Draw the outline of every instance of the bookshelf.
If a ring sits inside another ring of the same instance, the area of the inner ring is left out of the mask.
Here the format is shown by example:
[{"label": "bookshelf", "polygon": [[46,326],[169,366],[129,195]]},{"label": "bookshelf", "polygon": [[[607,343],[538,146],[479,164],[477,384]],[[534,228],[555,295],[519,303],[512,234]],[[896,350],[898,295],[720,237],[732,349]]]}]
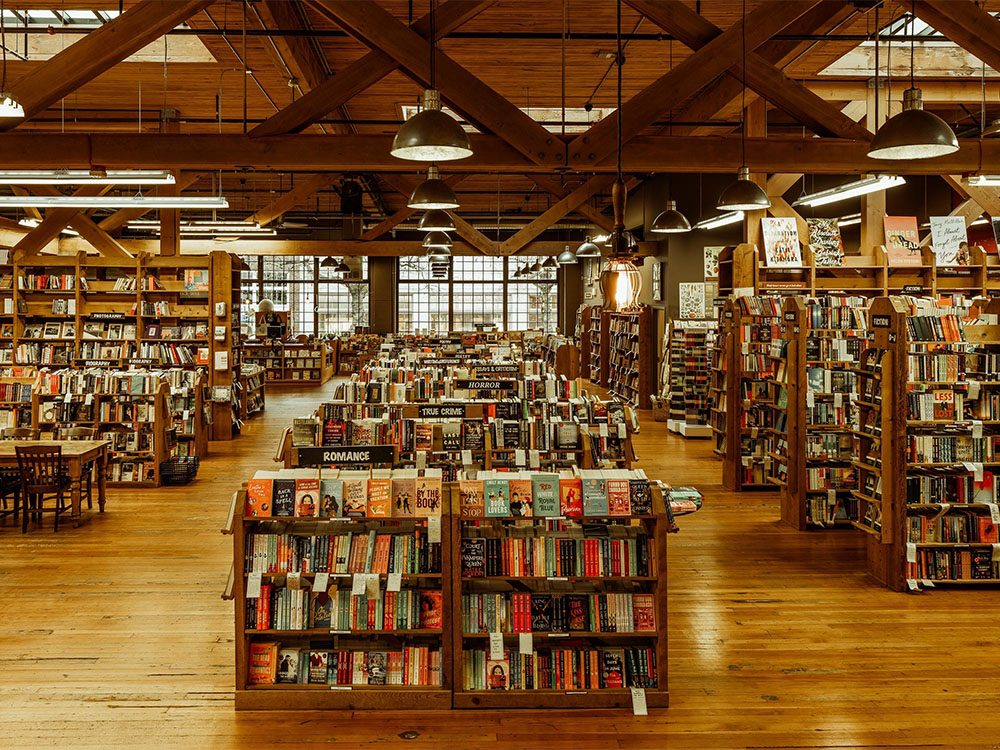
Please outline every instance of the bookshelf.
[{"label": "bookshelf", "polygon": [[330,379],[337,371],[332,367],[337,363],[336,344],[321,340],[310,342],[287,342],[278,341],[256,342],[251,341],[244,344],[244,361],[264,367],[266,382],[273,385],[294,384],[321,385]]},{"label": "bookshelf", "polygon": [[240,381],[240,421],[245,421],[263,412],[266,404],[265,370],[261,365],[248,363],[241,366]]},{"label": "bookshelf", "polygon": [[638,312],[606,312],[607,368],[606,387],[613,395],[634,406],[649,404],[652,391],[652,375],[654,366],[651,357],[652,338],[651,329],[651,308],[643,305]]},{"label": "bookshelf", "polygon": [[591,312],[589,332],[590,349],[589,358],[589,378],[594,385],[607,386],[608,339],[602,335],[602,331],[607,331],[609,314],[598,306],[590,307]]},{"label": "bookshelf", "polygon": [[13,362],[13,347],[15,310],[13,285],[14,287],[14,279],[12,257],[12,250],[5,248],[0,248],[0,366],[10,366]]},{"label": "bookshelf", "polygon": [[36,378],[33,374],[29,376],[4,376],[0,382],[0,429],[20,427],[31,427],[33,422],[33,391]]},{"label": "bookshelf", "polygon": [[735,312],[731,306],[727,307],[727,300],[718,311],[719,317],[716,336],[708,350],[709,378],[708,409],[710,427],[712,432],[713,452],[719,458],[725,457],[727,449],[726,438],[730,422],[729,376],[734,370],[732,339],[734,335]]},{"label": "bookshelf", "polygon": [[933,301],[884,296],[873,301],[870,311],[870,347],[861,353],[858,405],[860,420],[855,460],[860,475],[857,496],[861,509],[855,525],[868,533],[868,571],[876,580],[897,591],[952,584],[1000,584],[1000,571],[994,558],[997,512],[993,472],[1000,463],[996,459],[998,362],[1000,358],[1000,331],[996,299],[976,306],[967,322],[964,309],[940,307]]},{"label": "bookshelf", "polygon": [[570,379],[576,379],[580,377],[580,349],[572,340],[552,334],[547,334],[541,338],[540,349],[541,358],[546,362],[550,371]]},{"label": "bookshelf", "polygon": [[585,304],[581,304],[576,313],[575,326],[575,335],[579,348],[580,368],[581,374],[585,377],[589,376],[591,346],[590,329],[590,325],[591,311],[595,308]]},{"label": "bookshelf", "polygon": [[[225,531],[233,533],[236,666],[236,710],[288,709],[292,710],[335,709],[430,710],[451,708],[452,672],[450,586],[451,538],[447,507],[434,517],[375,517],[371,501],[358,517],[318,517],[306,514],[296,502],[311,492],[338,495],[383,493],[387,504],[397,480],[415,488],[418,479],[398,480],[373,474],[374,470],[343,472],[327,469],[255,477],[234,496],[234,509],[239,514]],[[251,678],[251,670],[260,671],[261,660],[284,661],[285,655],[307,662],[296,682],[260,682]],[[274,512],[288,512],[286,517],[261,517],[262,502],[273,503]],[[313,512],[325,513],[322,502]],[[441,485],[438,479],[435,487],[440,499]]]},{"label": "bookshelf", "polygon": [[716,322],[709,320],[672,320],[668,331],[667,348],[663,364],[669,409],[668,429],[685,437],[707,438],[712,436],[709,411],[710,368],[709,353],[715,341]]},{"label": "bookshelf", "polygon": [[[454,689],[454,708],[570,708],[627,707],[631,705],[629,686],[644,687],[648,706],[668,706],[666,623],[666,557],[664,548],[669,524],[660,488],[652,486],[648,510],[631,515],[561,515],[559,483],[614,482],[593,479],[585,472],[578,478],[538,475],[525,481],[532,486],[534,513],[531,517],[491,516],[491,495],[496,493],[495,478],[451,485],[452,584]],[[636,566],[621,567],[608,565],[617,552]],[[602,673],[613,674],[609,684]],[[628,548],[633,557],[619,551]]]}]

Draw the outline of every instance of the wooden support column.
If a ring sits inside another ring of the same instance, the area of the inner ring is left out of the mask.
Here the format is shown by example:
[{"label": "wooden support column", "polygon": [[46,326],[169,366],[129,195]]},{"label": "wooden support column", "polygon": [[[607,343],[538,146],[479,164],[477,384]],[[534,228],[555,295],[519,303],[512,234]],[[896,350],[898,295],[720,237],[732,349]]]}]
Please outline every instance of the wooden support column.
[{"label": "wooden support column", "polygon": [[[766,100],[759,98],[748,104],[744,112],[744,130],[747,138],[766,136]],[[766,210],[745,212],[743,241],[763,250],[761,239],[761,219],[766,217]],[[751,172],[750,179],[766,191],[767,187],[767,173]]]},{"label": "wooden support column", "polygon": [[[180,255],[180,211],[176,208],[168,209],[164,208],[159,210],[160,220],[160,255],[167,256]],[[161,186],[162,193],[166,196],[175,196],[180,193],[176,181],[174,184]]]}]

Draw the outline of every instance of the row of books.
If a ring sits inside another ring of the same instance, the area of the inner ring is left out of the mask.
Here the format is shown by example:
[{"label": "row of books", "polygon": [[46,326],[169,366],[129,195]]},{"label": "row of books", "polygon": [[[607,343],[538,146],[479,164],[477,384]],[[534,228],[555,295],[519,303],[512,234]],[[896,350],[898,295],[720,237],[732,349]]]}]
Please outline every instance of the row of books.
[{"label": "row of books", "polygon": [[855,337],[843,338],[832,338],[824,336],[811,335],[806,338],[806,360],[812,362],[841,362],[850,363],[856,361],[863,346],[863,340]]},{"label": "row of books", "polygon": [[[631,425],[634,417],[622,402],[580,397],[576,399],[551,401],[546,400],[506,399],[475,401],[475,408],[482,410],[483,420],[498,419],[549,421],[572,421],[583,424]],[[391,421],[402,418],[409,408],[411,414],[414,407],[387,403],[361,403],[325,402],[318,408],[317,414],[321,420],[379,419]],[[433,406],[465,407],[468,402],[464,400],[439,402]]]},{"label": "row of books", "polygon": [[938,314],[907,315],[906,320],[909,341],[930,341],[965,342],[966,338],[962,319],[956,315]]},{"label": "row of books", "polygon": [[153,359],[165,365],[197,365],[208,366],[210,359],[210,347],[195,347],[174,342],[156,344],[142,341],[139,348],[139,357]]},{"label": "row of books", "polygon": [[[77,284],[77,277],[72,274],[22,274],[17,276],[17,289],[29,291],[40,290],[51,290],[70,291],[75,289]],[[86,277],[80,277],[79,284],[81,289],[88,289]]]},{"label": "row of books", "polygon": [[813,466],[806,469],[806,486],[809,491],[836,489],[854,489],[857,485],[857,475],[853,468],[821,466]]},{"label": "row of books", "polygon": [[906,460],[912,463],[940,463],[963,462],[981,463],[994,461],[1000,441],[1000,436],[974,437],[970,436],[920,435],[910,434],[904,447]]},{"label": "row of books", "polygon": [[535,649],[531,654],[506,649],[500,658],[491,658],[489,651],[478,649],[464,650],[462,654],[463,690],[594,690],[632,687],[657,688],[655,650],[648,648],[595,648],[566,646],[562,648]]},{"label": "row of books", "polygon": [[1000,562],[993,560],[991,548],[916,548],[915,553],[915,562],[907,562],[907,578],[911,579],[936,581],[963,580],[1000,581]]},{"label": "row of books", "polygon": [[75,321],[49,321],[42,324],[29,324],[25,325],[19,340],[23,341],[61,339],[71,339],[75,338],[76,332],[76,325]]},{"label": "row of books", "polygon": [[489,399],[497,397],[536,400],[563,400],[580,397],[582,393],[578,380],[562,378],[500,374],[469,379],[447,378],[441,380],[419,379],[403,383],[375,381],[353,381],[339,384],[335,392],[334,400],[349,403],[405,403],[443,399],[469,400],[474,399]]},{"label": "row of books", "polygon": [[775,317],[781,317],[782,298],[775,296],[741,296],[736,298],[742,314],[749,315]]},{"label": "row of books", "polygon": [[40,366],[69,364],[73,356],[74,348],[73,344],[50,344],[46,345],[21,343],[14,347],[14,361],[20,364],[30,364]]},{"label": "row of books", "polygon": [[80,342],[78,359],[115,360],[127,360],[138,356],[138,349],[135,343],[131,341],[122,342],[117,344],[109,344],[101,342]]},{"label": "row of books", "polygon": [[442,626],[442,592],[437,590],[402,589],[398,591],[380,590],[375,597],[366,593],[354,594],[351,589],[335,589],[328,592],[316,592],[301,588],[296,589],[265,584],[260,587],[260,596],[246,598],[246,627],[250,630],[298,630],[319,629],[345,631],[379,631],[440,630]]},{"label": "row of books", "polygon": [[566,633],[581,632],[622,633],[655,632],[654,596],[648,593],[595,593],[581,594],[505,593],[486,592],[461,595],[462,633],[510,633],[544,632]]},{"label": "row of books", "polygon": [[355,573],[369,573],[436,574],[441,572],[441,551],[439,542],[429,542],[426,530],[418,527],[412,530],[386,533],[372,529],[365,533],[346,532],[335,534],[308,535],[253,532],[248,535],[245,552],[244,573],[257,572],[272,574],[295,572],[310,574],[326,572],[336,575],[347,575]]},{"label": "row of books", "polygon": [[969,511],[958,512],[953,510],[944,515],[909,515],[906,520],[907,524],[907,541],[913,543],[995,544],[999,542],[997,524],[988,514],[984,515]]},{"label": "row of books", "polygon": [[920,474],[906,476],[906,500],[908,504],[927,504],[946,503],[951,504],[996,503],[998,498],[993,473],[989,471],[983,471],[981,480],[967,474],[960,475],[952,474],[939,476]]},{"label": "row of books", "polygon": [[49,372],[39,372],[36,389],[39,394],[55,395],[76,394],[96,394],[135,395],[152,394],[156,392],[165,376],[164,372],[157,370],[149,371],[129,370],[123,371],[95,369],[63,369]]},{"label": "row of books", "polygon": [[867,326],[867,308],[869,301],[866,297],[824,296],[810,299],[806,307],[806,321],[809,329],[865,330]]},{"label": "row of books", "polygon": [[30,403],[33,389],[32,384],[28,383],[4,382],[0,381],[0,402],[21,402]]},{"label": "row of books", "polygon": [[79,396],[69,401],[61,399],[53,401],[44,401],[39,404],[39,421],[44,424],[57,423],[104,422],[131,423],[153,423],[156,418],[155,404],[129,401],[102,399],[98,402],[83,400]]},{"label": "row of books", "polygon": [[525,537],[465,537],[461,541],[462,578],[507,577],[651,577],[652,552],[650,539],[641,533],[633,537],[617,538],[569,538],[557,535]]},{"label": "row of books", "polygon": [[[124,483],[135,482],[155,482],[156,465],[153,461],[116,460],[112,455],[112,460],[108,467],[107,481]],[[106,439],[109,435],[102,435],[100,439]]]},{"label": "row of books", "polygon": [[113,285],[113,291],[135,291],[140,289],[146,291],[159,290],[163,290],[163,286],[159,279],[153,276],[145,275],[138,279],[134,276],[127,276],[116,279]]},{"label": "row of books", "polygon": [[987,377],[976,376],[978,380],[996,381],[999,370],[995,369],[1000,363],[1000,355],[980,352],[959,352],[943,350],[921,352],[912,352],[907,355],[908,381],[922,381],[959,383],[967,379],[970,373],[993,373]]},{"label": "row of books", "polygon": [[840,460],[852,458],[853,440],[849,433],[815,432],[807,435],[805,443],[805,454],[808,459],[819,459]]},{"label": "row of books", "polygon": [[427,686],[441,686],[441,651],[425,646],[405,646],[396,650],[334,649],[288,647],[276,642],[255,642],[250,645],[250,669],[248,677],[249,684],[323,684],[340,686],[391,685]]}]

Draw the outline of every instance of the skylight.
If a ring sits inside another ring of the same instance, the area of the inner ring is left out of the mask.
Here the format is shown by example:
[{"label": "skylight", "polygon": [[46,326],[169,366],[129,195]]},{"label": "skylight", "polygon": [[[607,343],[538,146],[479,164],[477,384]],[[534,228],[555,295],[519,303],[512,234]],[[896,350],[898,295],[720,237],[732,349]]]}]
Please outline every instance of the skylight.
[{"label": "skylight", "polygon": [[[594,108],[589,112],[581,107],[567,107],[565,111],[566,119],[565,133],[583,133],[592,125],[614,112],[614,108]],[[561,107],[533,107],[520,109],[550,132],[557,133],[561,132],[562,111]],[[442,107],[443,111],[461,123],[465,131],[474,133],[479,132],[475,127],[466,122],[456,113],[447,107]],[[401,116],[405,120],[413,116],[419,109],[416,104],[399,104]]]}]

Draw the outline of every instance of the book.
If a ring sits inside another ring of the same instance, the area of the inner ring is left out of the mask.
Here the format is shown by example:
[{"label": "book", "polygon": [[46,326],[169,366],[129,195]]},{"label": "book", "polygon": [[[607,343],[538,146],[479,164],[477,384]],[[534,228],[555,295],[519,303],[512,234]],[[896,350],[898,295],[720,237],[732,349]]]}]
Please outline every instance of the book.
[{"label": "book", "polygon": [[297,477],[295,480],[295,504],[294,515],[297,517],[313,517],[317,515],[317,503],[319,496],[320,487],[318,478],[313,478]]},{"label": "book", "polygon": [[324,479],[320,480],[320,502],[318,515],[321,517],[332,518],[342,517],[343,509],[343,482],[339,479]]},{"label": "book", "polygon": [[509,501],[510,515],[517,517],[528,517],[532,516],[533,505],[532,504],[532,480],[518,478],[518,479],[509,479]]},{"label": "book", "polygon": [[629,482],[629,496],[632,515],[652,515],[652,501],[650,485],[648,479],[631,479]]},{"label": "book", "polygon": [[209,291],[209,269],[184,269],[184,291]]},{"label": "book", "polygon": [[602,516],[609,515],[609,507],[604,478],[587,476],[583,481],[583,515],[588,516]]},{"label": "book", "polygon": [[601,688],[619,688],[624,687],[624,653],[622,649],[605,648],[601,653]]},{"label": "book", "polygon": [[486,686],[488,690],[507,690],[509,686],[509,663],[507,658],[499,660],[488,659],[486,663]]},{"label": "book", "polygon": [[329,653],[325,651],[315,650],[309,651],[309,684],[327,684],[327,674]]},{"label": "book", "polygon": [[809,237],[809,243],[812,249],[816,266],[820,267],[841,266],[844,260],[844,250],[838,220],[829,218],[806,218]]},{"label": "book", "polygon": [[324,592],[313,595],[310,601],[310,627],[315,628],[328,628],[333,627],[332,613],[333,611],[333,602],[329,594]]},{"label": "book", "polygon": [[883,220],[885,239],[885,247],[888,265],[895,267],[918,266],[922,265],[922,257],[920,249],[917,221],[916,216],[885,216]]},{"label": "book", "polygon": [[300,654],[299,649],[281,648],[278,656],[277,677],[276,682],[280,684],[283,683],[289,683],[293,684],[299,682],[299,664]]},{"label": "book", "polygon": [[509,482],[505,479],[490,478],[484,481],[485,513],[486,517],[505,517],[510,516],[511,512],[509,501]]},{"label": "book", "polygon": [[295,513],[295,479],[276,477],[272,483],[272,515],[276,517],[293,517]]},{"label": "book", "polygon": [[246,517],[265,518],[271,517],[272,512],[271,503],[273,490],[272,486],[274,477],[278,472],[258,470],[248,482],[247,487],[247,496],[245,512]]},{"label": "book", "polygon": [[416,496],[415,516],[420,517],[437,516],[441,515],[442,489],[442,481],[440,472],[435,476],[431,476],[429,469],[423,477],[417,477],[416,482],[415,498]]},{"label": "book", "polygon": [[387,671],[388,653],[384,651],[371,651],[366,653],[365,664],[366,680],[368,685],[385,685],[387,681]]},{"label": "book", "polygon": [[559,480],[560,496],[560,515],[568,517],[578,517],[583,515],[582,486],[582,481],[580,477],[576,476],[565,476],[561,475]]},{"label": "book", "polygon": [[459,502],[460,516],[463,518],[474,518],[483,517],[485,512],[484,503],[484,487],[482,481],[472,480],[461,480],[459,483]]},{"label": "book", "polygon": [[462,422],[463,438],[462,448],[470,450],[482,450],[484,447],[484,427],[481,419],[464,419]]},{"label": "book", "polygon": [[419,622],[420,628],[427,629],[440,629],[442,625],[442,591],[434,591],[426,590],[420,592],[420,609]]},{"label": "book", "polygon": [[272,642],[251,642],[249,650],[249,665],[248,684],[275,684],[277,675],[278,655],[279,644]]},{"label": "book", "polygon": [[970,261],[965,219],[961,216],[930,216],[931,242],[935,255],[937,266],[968,266]]},{"label": "book", "polygon": [[429,423],[418,423],[415,425],[414,440],[414,449],[417,451],[433,451],[433,424]]},{"label": "book", "polygon": [[559,475],[554,473],[541,473],[532,475],[532,493],[533,515],[540,517],[554,517],[560,515],[559,491]]},{"label": "book", "polygon": [[480,578],[485,577],[485,548],[486,540],[481,538],[474,538],[472,539],[462,539],[460,544],[461,556],[461,576],[467,578]]},{"label": "book", "polygon": [[368,480],[367,493],[367,516],[372,517],[387,517],[391,515],[391,479],[387,477],[374,478]]},{"label": "book", "polygon": [[550,594],[542,594],[534,593],[530,595],[530,607],[531,631],[536,632],[551,632],[553,623],[553,596]]},{"label": "book", "polygon": [[631,509],[629,480],[616,477],[606,479],[606,493],[608,498],[609,510],[609,515],[616,516],[624,516],[631,515]]},{"label": "book", "polygon": [[402,471],[395,471],[391,481],[391,495],[390,499],[393,516],[404,517],[413,517],[415,512],[416,492],[416,476],[397,476]]},{"label": "book", "polygon": [[655,631],[655,621],[654,598],[652,594],[646,593],[637,593],[632,594],[633,628],[637,632]]},{"label": "book", "polygon": [[768,267],[801,267],[802,259],[797,227],[795,219],[790,217],[765,217],[761,219],[762,225],[762,234],[765,252],[766,263]]},{"label": "book", "polygon": [[343,479],[343,515],[346,517],[364,517],[367,513],[367,479],[354,477]]}]

